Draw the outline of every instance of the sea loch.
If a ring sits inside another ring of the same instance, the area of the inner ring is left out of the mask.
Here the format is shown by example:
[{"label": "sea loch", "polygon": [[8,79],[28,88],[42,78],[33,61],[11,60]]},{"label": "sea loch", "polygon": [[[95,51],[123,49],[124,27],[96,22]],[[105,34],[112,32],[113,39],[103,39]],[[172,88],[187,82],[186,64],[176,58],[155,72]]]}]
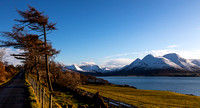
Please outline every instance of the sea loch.
[{"label": "sea loch", "polygon": [[192,94],[198,96],[200,96],[200,77],[144,77],[126,76],[121,76],[119,77],[98,77],[109,81],[111,83],[122,85],[126,84],[128,85],[137,87],[137,89],[155,90],[170,91],[179,93],[184,94]]}]

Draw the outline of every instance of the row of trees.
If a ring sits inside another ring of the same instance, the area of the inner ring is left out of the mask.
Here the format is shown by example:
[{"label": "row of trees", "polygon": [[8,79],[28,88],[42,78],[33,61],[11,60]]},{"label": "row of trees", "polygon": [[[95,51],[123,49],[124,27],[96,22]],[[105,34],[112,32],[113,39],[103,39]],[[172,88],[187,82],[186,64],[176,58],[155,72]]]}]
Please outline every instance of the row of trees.
[{"label": "row of trees", "polygon": [[[16,49],[20,49],[24,51],[23,52],[18,54],[12,54],[15,58],[20,60],[23,62],[25,71],[29,73],[36,73],[37,75],[37,80],[41,82],[39,78],[43,78],[46,79],[49,90],[49,91],[53,91],[52,84],[57,90],[61,91],[64,89],[66,90],[71,89],[69,90],[74,92],[77,85],[88,82],[89,79],[96,79],[95,77],[87,76],[68,70],[64,70],[62,65],[54,61],[55,55],[56,55],[61,51],[55,50],[57,49],[52,48],[51,42],[47,41],[47,34],[55,30],[56,30],[55,25],[57,24],[49,22],[49,18],[47,15],[43,15],[43,12],[40,12],[33,7],[29,6],[27,10],[26,11],[22,11],[18,10],[17,11],[22,18],[23,19],[15,19],[19,23],[15,25],[14,25],[11,32],[2,32],[0,40],[0,47],[12,47]],[[80,98],[80,96],[85,96],[84,94],[80,94],[76,92],[75,94],[79,94],[77,98]],[[0,74],[0,80],[1,78],[2,73]],[[0,63],[0,70],[1,68],[1,61]],[[2,57],[0,57],[0,60],[2,60]],[[9,68],[7,69],[11,69],[13,68]],[[46,83],[43,84],[46,85]],[[0,54],[1,56],[1,51]]]},{"label": "row of trees", "polygon": [[14,65],[4,65],[4,63],[2,62],[0,62],[0,83],[4,82],[13,76],[18,72],[18,68],[13,66]]},{"label": "row of trees", "polygon": [[33,7],[29,6],[28,5],[28,9],[26,11],[22,11],[18,10],[17,11],[22,18],[23,19],[16,19],[14,20],[18,22],[18,24],[14,25],[11,32],[2,32],[2,37],[0,41],[1,43],[0,47],[12,47],[18,49],[24,50],[24,52],[23,53],[15,54],[11,54],[17,59],[21,59],[24,64],[26,71],[30,71],[31,72],[34,68],[37,72],[37,76],[38,82],[40,79],[40,75],[39,68],[41,64],[43,68],[44,67],[45,67],[47,80],[49,89],[51,91],[53,91],[51,82],[50,78],[49,67],[49,61],[53,60],[54,56],[60,52],[53,48],[50,42],[47,42],[47,36],[45,35],[57,29],[55,27],[56,23],[53,23],[49,22],[49,18],[47,15],[43,15],[43,12],[40,12]]},{"label": "row of trees", "polygon": [[[51,42],[47,41],[47,34],[55,30],[56,30],[55,23],[53,23],[49,22],[49,18],[47,15],[43,15],[44,13],[45,12],[40,12],[33,7],[29,6],[28,5],[28,9],[24,11],[17,10],[17,11],[22,18],[23,19],[15,19],[18,23],[13,26],[12,31],[8,32],[2,32],[2,34],[0,40],[0,47],[12,47],[16,49],[20,49],[24,51],[23,52],[18,54],[12,54],[15,58],[20,60],[23,62],[24,66],[26,72],[31,73],[36,73],[37,75],[37,80],[40,81],[40,78],[45,78],[47,82],[48,87],[50,91],[53,91],[52,84],[58,88],[61,87],[73,88],[73,89],[79,84],[87,82],[88,79],[96,79],[95,77],[87,76],[74,72],[67,70],[63,70],[63,66],[61,64],[57,63],[54,61],[55,57],[60,51],[57,50],[53,48]],[[0,58],[1,61],[1,56]],[[1,51],[0,54],[1,55]]]},{"label": "row of trees", "polygon": [[18,66],[15,66],[15,67],[12,65],[8,65],[8,63],[3,59],[5,59],[5,55],[6,53],[4,48],[0,49],[0,83],[1,83],[7,80],[17,73],[18,71]]}]

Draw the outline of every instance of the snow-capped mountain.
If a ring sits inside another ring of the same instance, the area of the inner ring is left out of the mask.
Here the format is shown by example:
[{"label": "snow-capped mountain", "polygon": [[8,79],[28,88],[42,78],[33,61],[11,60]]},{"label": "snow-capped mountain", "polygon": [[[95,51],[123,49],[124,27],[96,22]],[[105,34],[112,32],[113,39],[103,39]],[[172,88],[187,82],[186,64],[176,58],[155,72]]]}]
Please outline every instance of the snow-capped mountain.
[{"label": "snow-capped mountain", "polygon": [[65,67],[68,69],[77,71],[86,72],[102,72],[103,70],[104,69],[100,69],[102,68],[97,65],[93,64],[86,64],[82,65],[84,64],[80,65],[72,64],[74,65],[69,65]]},{"label": "snow-capped mountain", "polygon": [[72,70],[84,72],[100,72],[104,73],[107,72],[116,71],[120,69],[121,68],[113,68],[109,67],[111,68],[107,67],[101,67],[95,64],[84,64],[78,65],[75,64],[71,65],[65,66],[65,68]]},{"label": "snow-capped mountain", "polygon": [[166,69],[175,68],[182,69],[181,67],[173,62],[172,62],[169,60],[163,57],[154,57],[154,56],[150,54],[146,56],[141,60],[139,58],[137,59],[128,66],[127,69],[129,70],[133,68],[137,68],[152,69]]},{"label": "snow-capped mountain", "polygon": [[100,68],[102,69],[101,72],[104,73],[115,71],[117,71],[121,69],[120,67],[116,68],[110,67],[102,67],[104,68]]},{"label": "snow-capped mountain", "polygon": [[[174,53],[170,53],[163,56],[159,57],[154,57],[154,56],[150,54],[146,56],[141,60],[139,58],[134,61],[124,69],[129,70],[130,70],[134,68],[142,68],[147,70],[150,69],[177,69],[189,71],[194,71],[198,70],[199,72],[200,68],[200,67],[195,64],[196,62],[197,64],[199,63],[200,65],[200,62],[198,62],[194,60],[193,61],[192,63],[191,60],[189,60],[185,59]],[[195,63],[193,63],[194,61]]]},{"label": "snow-capped mountain", "polygon": [[200,66],[200,59],[190,59],[190,63],[191,62],[196,65],[199,66]]},{"label": "snow-capped mountain", "polygon": [[88,64],[86,65],[81,65],[80,68],[85,71],[90,72],[94,71],[95,72],[101,72],[102,70],[98,65],[90,64],[91,65]]},{"label": "snow-capped mountain", "polygon": [[76,65],[66,66],[66,68],[73,70],[84,72],[88,74],[89,73],[94,73],[91,75],[95,75],[95,73],[101,75],[133,75],[152,76],[200,76],[200,60],[198,59],[186,59],[182,57],[181,58],[178,54],[172,53],[168,53],[170,54],[165,54],[167,55],[157,57],[150,54],[149,54],[142,59],[137,59],[130,64],[125,66],[120,69],[115,69],[107,67],[102,68],[95,64],[88,64]]},{"label": "snow-capped mountain", "polygon": [[84,71],[84,70],[80,68],[80,67],[75,64],[71,65],[65,67],[68,69],[78,71]]},{"label": "snow-capped mountain", "polygon": [[185,59],[181,57],[175,53],[169,53],[171,54],[167,54],[162,57],[164,57],[171,61],[172,62],[176,63],[178,65],[184,69],[189,71],[193,71],[198,70],[200,69],[199,66],[198,66],[190,61],[190,60]]},{"label": "snow-capped mountain", "polygon": [[132,75],[153,76],[157,75],[160,76],[200,76],[200,60],[194,60],[196,59],[191,60],[185,59],[174,53],[170,53],[165,55],[164,56],[156,57],[150,54],[146,56],[142,59],[139,59],[139,58],[134,61],[129,65],[125,66],[126,67],[121,68],[121,70],[114,72],[111,74],[109,75]]}]

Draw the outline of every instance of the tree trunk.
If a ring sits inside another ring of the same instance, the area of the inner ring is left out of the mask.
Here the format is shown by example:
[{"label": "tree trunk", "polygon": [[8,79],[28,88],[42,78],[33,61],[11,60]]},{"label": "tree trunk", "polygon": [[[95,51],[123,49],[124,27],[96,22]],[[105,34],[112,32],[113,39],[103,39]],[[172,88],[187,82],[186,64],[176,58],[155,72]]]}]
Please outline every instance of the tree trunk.
[{"label": "tree trunk", "polygon": [[57,79],[56,81],[56,75],[55,74],[57,73],[52,72],[51,61],[49,67],[49,71],[53,76],[53,80],[56,84]]},{"label": "tree trunk", "polygon": [[[49,88],[49,91],[53,91],[53,89],[51,83],[51,82],[49,74],[49,69],[48,56],[46,53],[45,55],[46,69],[47,80]],[[44,34],[44,38],[45,44],[44,42],[46,48],[47,46],[46,34],[46,30],[45,26],[43,26]]]},{"label": "tree trunk", "polygon": [[37,81],[40,81],[40,77],[38,67],[38,58],[39,57],[35,56],[35,66],[37,73]]}]

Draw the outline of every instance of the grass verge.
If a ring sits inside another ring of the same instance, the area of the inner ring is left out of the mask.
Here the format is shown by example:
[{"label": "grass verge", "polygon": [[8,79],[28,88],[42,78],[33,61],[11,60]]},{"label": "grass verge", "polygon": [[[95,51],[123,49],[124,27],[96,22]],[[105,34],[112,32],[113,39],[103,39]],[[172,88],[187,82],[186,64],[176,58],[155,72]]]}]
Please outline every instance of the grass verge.
[{"label": "grass verge", "polygon": [[122,102],[126,103],[131,104],[140,108],[154,107],[171,108],[183,107],[192,108],[190,107],[200,108],[200,101],[199,103],[200,97],[181,94],[167,91],[146,90],[141,90],[128,87],[122,87],[111,85],[81,85],[80,88],[92,93],[96,93],[98,90],[100,93],[100,95]]},{"label": "grass verge", "polygon": [[30,104],[26,107],[33,108],[40,108],[39,103],[37,100],[36,95],[34,93],[33,88],[32,88],[30,83],[29,83],[27,78],[25,78],[25,82],[27,95],[27,100],[29,103]]},{"label": "grass verge", "polygon": [[[80,96],[76,96],[78,95],[74,93],[70,90],[65,89],[67,88],[63,88],[61,89],[57,89],[53,91],[53,101],[55,101],[55,102],[59,108],[60,108],[64,107],[68,105],[72,105],[72,108],[90,108],[88,107],[92,106],[90,101],[89,101],[86,99],[82,99],[82,97]],[[45,85],[45,83],[44,79],[41,79],[40,82],[43,86],[44,88],[45,86],[45,91],[47,94],[50,93],[48,89]],[[37,78],[37,76],[32,74],[29,74],[29,76],[30,76],[36,80]]]}]

